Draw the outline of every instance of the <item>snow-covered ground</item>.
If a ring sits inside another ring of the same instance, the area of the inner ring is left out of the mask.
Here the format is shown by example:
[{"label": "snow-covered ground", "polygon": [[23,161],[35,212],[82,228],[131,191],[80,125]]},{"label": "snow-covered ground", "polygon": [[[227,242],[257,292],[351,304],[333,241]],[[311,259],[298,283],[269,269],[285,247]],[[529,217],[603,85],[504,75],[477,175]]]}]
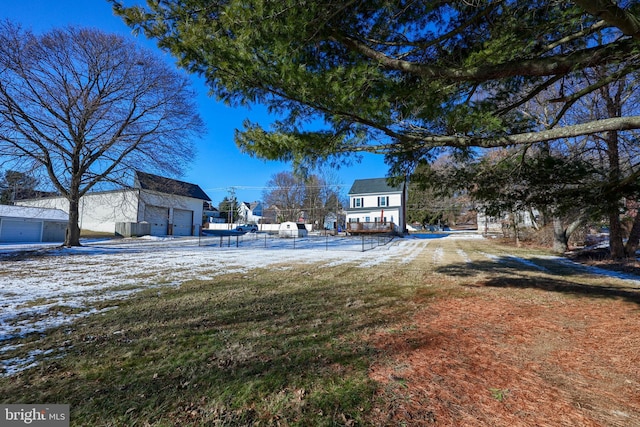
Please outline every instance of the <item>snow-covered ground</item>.
[{"label": "snow-covered ground", "polygon": [[[221,274],[248,271],[255,268],[274,268],[285,269],[293,263],[320,263],[327,266],[352,263],[363,268],[386,262],[416,257],[416,248],[414,239],[398,239],[384,246],[374,247],[368,242],[365,246],[366,251],[362,251],[363,244],[360,239],[335,237],[296,239],[264,239],[260,235],[243,240],[240,248],[235,248],[235,238],[225,239],[223,247],[219,247],[219,239],[211,239],[207,242],[217,246],[205,246],[196,238],[160,238],[108,240],[84,242],[84,246],[70,249],[29,245],[0,245],[0,323],[0,355],[4,352],[3,341],[35,332],[42,332],[49,328],[70,323],[81,317],[96,313],[91,304],[100,301],[117,301],[141,290],[152,287],[175,286],[190,280],[210,280]],[[9,256],[26,250],[33,250],[39,247],[42,255],[17,258]]]}]

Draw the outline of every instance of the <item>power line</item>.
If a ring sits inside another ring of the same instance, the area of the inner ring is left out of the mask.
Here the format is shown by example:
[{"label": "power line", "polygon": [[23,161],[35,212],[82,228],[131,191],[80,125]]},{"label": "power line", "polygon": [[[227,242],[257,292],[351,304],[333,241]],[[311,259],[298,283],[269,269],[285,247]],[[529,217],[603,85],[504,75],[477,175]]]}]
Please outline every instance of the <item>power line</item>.
[{"label": "power line", "polygon": [[[219,191],[224,192],[228,192],[231,187],[237,190],[275,190],[279,189],[288,190],[299,187],[287,186],[288,187],[279,186],[249,186],[233,185],[232,186],[209,188],[204,189],[204,191],[216,192]],[[351,185],[343,184],[335,184],[315,185],[311,185],[301,184],[300,187],[307,188],[338,188],[351,187]]]}]

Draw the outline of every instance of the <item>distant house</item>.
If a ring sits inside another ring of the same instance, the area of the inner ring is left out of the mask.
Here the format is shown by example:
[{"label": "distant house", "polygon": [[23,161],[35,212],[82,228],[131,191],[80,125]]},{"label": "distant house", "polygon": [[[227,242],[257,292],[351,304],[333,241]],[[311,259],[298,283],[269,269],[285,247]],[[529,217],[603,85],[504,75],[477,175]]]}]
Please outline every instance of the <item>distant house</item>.
[{"label": "distant house", "polygon": [[258,201],[252,202],[243,202],[239,204],[238,209],[238,213],[240,218],[240,222],[256,224],[260,223],[263,217],[263,210],[262,203]]},{"label": "distant house", "polygon": [[223,217],[218,209],[212,205],[210,201],[203,201],[203,227],[207,223],[225,223],[227,219]]},{"label": "distant house", "polygon": [[68,221],[68,214],[62,210],[42,208],[18,206],[0,205],[0,242],[4,243],[11,242],[15,243],[44,242],[63,242],[65,238],[65,233]]},{"label": "distant house", "polygon": [[324,223],[323,225],[325,230],[338,231],[343,231],[345,226],[344,227],[345,221],[345,215],[342,209],[339,213],[331,212],[327,214],[324,218]]},{"label": "distant house", "polygon": [[533,216],[537,214],[537,210],[530,211],[520,210],[514,213],[506,213],[500,216],[493,216],[487,215],[481,207],[477,211],[477,232],[483,234],[488,234],[505,233],[506,230],[513,227],[515,218],[518,227],[523,228],[530,228],[534,226],[534,222],[538,219]]},{"label": "distant house", "polygon": [[275,205],[271,205],[271,206],[264,208],[262,211],[261,224],[276,224],[280,223],[281,216],[281,212],[279,208]]},{"label": "distant house", "polygon": [[[132,230],[131,235],[148,234],[158,236],[172,235],[177,236],[198,235],[202,224],[203,210],[203,201],[211,200],[198,185],[137,171],[134,172],[134,187],[118,190],[90,193],[81,198],[79,210],[79,224],[81,229],[98,232],[116,233],[117,230]],[[69,207],[68,201],[61,197],[48,197],[39,199],[23,200],[16,202],[23,206],[55,208],[68,213]],[[127,235],[128,232],[118,234]]]},{"label": "distant house", "polygon": [[265,208],[260,207],[260,211],[262,214],[261,218],[261,223],[266,224],[282,223],[286,221],[301,222],[305,222],[307,216],[305,211],[300,209],[283,207],[273,204]]},{"label": "distant house", "polygon": [[353,234],[372,232],[389,232],[404,233],[406,229],[406,208],[407,192],[405,183],[395,186],[388,185],[386,178],[356,179],[349,192],[349,206],[346,210],[346,231]]}]

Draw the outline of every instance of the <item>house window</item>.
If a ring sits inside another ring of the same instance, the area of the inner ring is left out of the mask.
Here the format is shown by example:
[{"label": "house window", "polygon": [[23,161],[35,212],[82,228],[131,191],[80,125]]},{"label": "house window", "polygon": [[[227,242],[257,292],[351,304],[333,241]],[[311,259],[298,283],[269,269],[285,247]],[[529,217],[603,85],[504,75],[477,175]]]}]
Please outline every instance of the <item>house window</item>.
[{"label": "house window", "polygon": [[389,197],[387,196],[380,196],[382,197],[378,197],[378,206],[381,207],[389,206]]},{"label": "house window", "polygon": [[368,216],[365,217],[365,222],[370,222],[370,217]]},{"label": "house window", "polygon": [[356,208],[363,207],[363,198],[354,198],[353,201],[353,207]]}]

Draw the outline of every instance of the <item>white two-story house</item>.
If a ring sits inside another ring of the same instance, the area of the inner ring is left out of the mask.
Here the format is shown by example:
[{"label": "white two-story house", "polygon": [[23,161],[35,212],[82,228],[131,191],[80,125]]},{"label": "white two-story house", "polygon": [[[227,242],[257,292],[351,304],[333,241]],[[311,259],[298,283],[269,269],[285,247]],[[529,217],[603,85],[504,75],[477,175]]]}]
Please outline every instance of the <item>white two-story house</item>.
[{"label": "white two-story house", "polygon": [[353,234],[364,233],[387,232],[404,233],[406,229],[406,203],[407,199],[406,182],[396,186],[387,185],[387,178],[365,179],[355,180],[348,194],[349,198],[349,206],[346,210],[346,231]]}]

